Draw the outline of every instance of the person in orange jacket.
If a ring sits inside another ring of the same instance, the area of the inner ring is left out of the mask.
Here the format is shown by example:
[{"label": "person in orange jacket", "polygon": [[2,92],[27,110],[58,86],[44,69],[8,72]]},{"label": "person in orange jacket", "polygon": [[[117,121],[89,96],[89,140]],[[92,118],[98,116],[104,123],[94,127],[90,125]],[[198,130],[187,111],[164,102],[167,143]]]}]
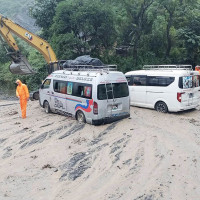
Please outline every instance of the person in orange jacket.
[{"label": "person in orange jacket", "polygon": [[195,71],[198,71],[200,75],[200,66],[195,66]]},{"label": "person in orange jacket", "polygon": [[29,99],[29,94],[28,87],[19,80],[17,80],[16,83],[18,85],[16,89],[16,95],[19,99],[20,100],[20,104],[22,115],[23,120],[25,117],[26,119],[26,112],[27,102]]}]

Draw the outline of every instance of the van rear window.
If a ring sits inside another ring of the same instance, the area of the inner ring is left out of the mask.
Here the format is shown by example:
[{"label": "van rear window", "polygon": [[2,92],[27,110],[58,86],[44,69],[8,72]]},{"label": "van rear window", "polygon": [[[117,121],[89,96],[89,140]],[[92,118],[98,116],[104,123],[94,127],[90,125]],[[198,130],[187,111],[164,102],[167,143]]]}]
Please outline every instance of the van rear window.
[{"label": "van rear window", "polygon": [[102,84],[98,85],[98,89],[96,90],[98,90],[97,97],[99,100],[111,99],[116,98],[120,98],[129,96],[129,92],[127,83],[114,83],[110,84]]},{"label": "van rear window", "polygon": [[192,88],[195,87],[199,87],[200,85],[200,75],[195,75],[193,76],[188,76],[180,77],[179,80],[179,88],[184,89]]}]

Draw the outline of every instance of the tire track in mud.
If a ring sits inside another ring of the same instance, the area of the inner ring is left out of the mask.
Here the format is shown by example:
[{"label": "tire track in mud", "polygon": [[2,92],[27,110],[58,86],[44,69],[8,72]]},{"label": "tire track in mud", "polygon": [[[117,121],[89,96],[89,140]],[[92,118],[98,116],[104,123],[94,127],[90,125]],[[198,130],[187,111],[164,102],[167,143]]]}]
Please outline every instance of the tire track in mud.
[{"label": "tire track in mud", "polygon": [[5,143],[3,142],[7,140],[7,138],[1,138],[0,140],[0,144]]},{"label": "tire track in mud", "polygon": [[139,197],[132,199],[135,200],[159,200],[159,198],[154,198],[156,197],[152,194],[150,195],[145,194],[138,196]]},{"label": "tire track in mud", "polygon": [[109,131],[113,130],[120,121],[117,121],[113,123],[107,127],[104,131],[99,134],[97,138],[96,138],[90,142],[90,145],[94,145],[99,143],[99,142],[103,140],[103,136],[105,136],[108,132],[109,134]]},{"label": "tire track in mud", "polygon": [[70,180],[74,181],[74,180],[82,175],[87,169],[91,167],[92,164],[91,159],[93,158],[86,156],[90,153],[84,152],[80,152],[75,154],[74,155],[67,163],[66,163],[60,166],[60,169],[64,172],[60,178],[59,180],[61,181],[66,180]]},{"label": "tire track in mud", "polygon": [[77,124],[74,126],[68,131],[63,135],[58,138],[58,139],[62,139],[71,135],[77,132],[78,131],[82,130],[85,126],[85,124]]},{"label": "tire track in mud", "polygon": [[12,148],[11,147],[7,147],[3,150],[7,151],[3,154],[2,159],[3,159],[7,158],[11,156],[12,156],[12,152],[11,154]]},{"label": "tire track in mud", "polygon": [[[98,152],[102,151],[105,148],[109,148],[110,150],[109,156],[114,154],[112,163],[114,164],[118,161],[120,160],[120,155],[122,152],[123,148],[125,148],[129,140],[130,136],[126,136],[124,133],[124,137],[111,144],[113,145],[109,145],[109,143],[105,143],[98,146],[96,145],[100,142],[103,141],[103,137],[116,127],[116,126],[119,122],[120,121],[116,122],[115,122],[110,125],[103,131],[96,138],[89,142],[88,147],[92,147],[93,148],[89,148],[87,152],[80,152],[73,155],[71,159],[67,162],[59,166],[60,170],[64,172],[63,173],[60,178],[59,180],[62,181],[66,181],[68,180],[73,181],[78,178],[82,176],[84,173],[86,171],[93,166],[93,164],[98,157]],[[66,135],[68,136],[72,129],[65,134]],[[88,179],[89,177],[90,176],[86,177]]]},{"label": "tire track in mud", "polygon": [[[81,152],[74,154],[72,158],[67,162],[63,164],[59,167],[62,172],[63,170],[63,173],[60,178],[59,180],[62,181],[71,180],[73,181],[78,178],[82,176],[86,170],[90,168],[94,162],[96,158],[95,156],[92,156],[103,148],[107,146],[108,146],[108,144],[104,144],[96,147],[94,147],[86,152]],[[92,146],[99,143],[101,141],[102,141],[104,135],[105,135],[110,131],[116,127],[117,122],[115,122],[110,125],[103,131],[98,135],[98,137],[93,140],[89,143],[89,146]],[[62,139],[76,132],[84,127],[86,125],[79,125],[71,128],[67,133],[60,137],[58,138],[61,139]]]},{"label": "tire track in mud", "polygon": [[[96,157],[94,154],[98,152],[108,145],[109,144],[104,144],[92,149],[87,152],[81,152],[77,153],[72,156],[69,161],[59,166],[59,167],[62,172],[62,174],[59,180],[62,181],[66,181],[68,180],[73,181],[82,176],[86,170],[87,170],[92,167],[92,165],[96,159]],[[88,176],[87,178],[89,178]]]},{"label": "tire track in mud", "polygon": [[[13,146],[9,146],[3,149],[3,150],[7,152],[5,152],[2,157],[2,159],[5,159],[12,156],[12,152],[14,149],[16,153],[20,148],[22,150],[31,146],[42,143],[46,140],[50,139],[53,135],[61,133],[64,130],[72,126],[73,123],[69,123],[68,125],[62,125],[57,128],[53,130],[50,130],[39,135],[34,138],[31,136],[30,136],[27,138],[25,138],[14,144],[11,145]],[[20,130],[15,132],[15,134],[23,133],[27,131],[28,129],[29,128],[24,128]],[[7,140],[8,139],[2,139],[2,143]],[[20,147],[16,149],[16,147],[14,147],[19,145],[21,145]],[[37,131],[35,130],[36,131],[32,131],[31,134]],[[52,125],[51,123],[50,125]],[[46,125],[45,126],[46,128]]]},{"label": "tire track in mud", "polygon": [[[59,134],[64,130],[72,126],[72,123],[68,124],[70,125],[60,126],[57,128],[53,130],[48,131],[41,134],[35,138],[29,141],[24,143],[20,148],[22,149],[26,148],[35,144],[38,144],[44,142],[46,140],[50,139],[53,135],[58,134]],[[76,126],[75,124],[74,128]],[[72,128],[73,130],[73,127]]]},{"label": "tire track in mud", "polygon": [[[113,164],[117,163],[117,161],[120,161],[121,154],[122,154],[124,149],[127,145],[130,140],[129,137],[131,136],[126,136],[126,134],[122,134],[124,135],[124,137],[118,140],[111,145],[110,146],[110,153],[112,161],[112,165]],[[131,159],[127,159],[130,161],[125,160],[127,161],[124,161],[124,163],[130,162]],[[113,154],[114,156],[111,155]]]}]

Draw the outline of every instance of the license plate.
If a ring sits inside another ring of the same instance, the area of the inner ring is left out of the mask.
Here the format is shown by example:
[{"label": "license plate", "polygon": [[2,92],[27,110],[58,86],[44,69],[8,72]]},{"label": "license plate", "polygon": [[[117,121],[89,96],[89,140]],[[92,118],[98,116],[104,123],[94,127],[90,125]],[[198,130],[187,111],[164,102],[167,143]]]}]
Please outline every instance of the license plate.
[{"label": "license plate", "polygon": [[112,110],[117,110],[118,109],[118,105],[113,105],[112,108]]}]

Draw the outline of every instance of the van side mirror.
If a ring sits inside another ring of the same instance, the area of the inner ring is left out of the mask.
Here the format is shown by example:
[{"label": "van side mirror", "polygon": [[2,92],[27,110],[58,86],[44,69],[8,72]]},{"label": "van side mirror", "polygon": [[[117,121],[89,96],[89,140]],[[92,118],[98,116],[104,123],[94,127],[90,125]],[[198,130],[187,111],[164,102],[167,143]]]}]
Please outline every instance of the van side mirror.
[{"label": "van side mirror", "polygon": [[43,83],[40,87],[42,90],[44,87]]}]

